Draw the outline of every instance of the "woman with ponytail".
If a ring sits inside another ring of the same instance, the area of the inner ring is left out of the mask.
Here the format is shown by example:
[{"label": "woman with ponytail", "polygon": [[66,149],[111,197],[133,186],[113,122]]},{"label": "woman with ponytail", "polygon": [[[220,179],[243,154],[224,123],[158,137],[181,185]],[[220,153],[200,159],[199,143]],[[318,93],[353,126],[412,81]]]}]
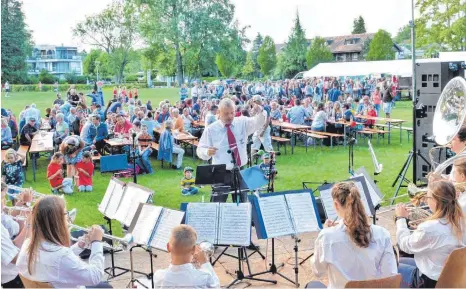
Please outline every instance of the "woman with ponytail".
[{"label": "woman with ponytail", "polygon": [[[409,254],[414,254],[414,258],[400,258],[400,272],[403,276],[403,281],[408,285],[425,288],[434,288],[449,255],[454,250],[466,246],[466,222],[456,196],[455,188],[451,182],[440,180],[429,184],[428,190],[426,196],[427,203],[433,214],[425,221],[418,226],[417,229],[411,232],[408,228],[406,219],[408,216],[408,211],[402,203],[398,205],[395,212],[397,231],[396,235],[398,244],[400,250]],[[407,276],[420,276],[414,279]],[[406,272],[412,272],[407,275]]]},{"label": "woman with ponytail", "polygon": [[[334,185],[332,189],[332,195],[334,206],[340,221],[327,220],[315,242],[314,255],[311,260],[312,269],[317,278],[327,273],[329,282],[328,288],[343,288],[348,281],[355,280],[365,280],[389,277],[397,274],[397,265],[389,232],[380,226],[370,224],[360,197],[360,193],[356,186],[353,182],[342,182]],[[323,284],[315,281],[308,284],[307,288],[321,288]]]}]

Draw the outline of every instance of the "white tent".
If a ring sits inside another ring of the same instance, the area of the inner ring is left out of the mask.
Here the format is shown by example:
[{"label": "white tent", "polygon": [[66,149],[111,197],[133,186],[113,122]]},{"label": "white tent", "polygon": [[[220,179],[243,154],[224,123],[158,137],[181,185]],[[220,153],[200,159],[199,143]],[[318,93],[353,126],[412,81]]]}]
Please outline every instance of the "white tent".
[{"label": "white tent", "polygon": [[412,63],[410,59],[405,60],[372,61],[356,62],[321,63],[310,70],[305,72],[303,76],[305,78],[311,77],[334,76],[364,76],[374,74],[388,74],[397,75],[405,77],[410,77],[412,74]]}]

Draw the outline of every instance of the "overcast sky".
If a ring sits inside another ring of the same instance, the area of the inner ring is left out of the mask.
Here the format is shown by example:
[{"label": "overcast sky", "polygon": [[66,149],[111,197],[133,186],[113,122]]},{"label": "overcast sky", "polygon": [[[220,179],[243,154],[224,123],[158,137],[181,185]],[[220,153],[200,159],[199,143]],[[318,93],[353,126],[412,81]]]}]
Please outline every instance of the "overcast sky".
[{"label": "overcast sky", "polygon": [[[411,17],[411,0],[271,0],[230,0],[236,5],[235,16],[239,21],[241,26],[250,25],[248,35],[252,40],[259,31],[262,35],[270,35],[276,43],[282,43],[287,40],[297,9],[308,39],[317,36],[332,36],[345,35],[351,33],[353,19],[362,15],[366,23],[367,32],[375,32],[379,29],[384,29],[395,35],[399,28],[408,23]],[[89,50],[89,46],[83,44],[78,40],[72,37],[71,29],[80,21],[84,20],[86,15],[91,15],[97,13],[105,7],[112,0],[23,0],[23,6],[26,18],[26,22],[33,31],[33,39],[36,44],[73,45]]]}]

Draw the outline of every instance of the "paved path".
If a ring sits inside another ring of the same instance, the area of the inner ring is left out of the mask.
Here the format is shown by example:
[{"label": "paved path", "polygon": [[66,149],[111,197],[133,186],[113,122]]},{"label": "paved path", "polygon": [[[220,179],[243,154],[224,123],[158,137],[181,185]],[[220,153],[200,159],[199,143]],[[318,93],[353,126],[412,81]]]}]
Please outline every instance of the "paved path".
[{"label": "paved path", "polygon": [[[280,264],[285,263],[285,266],[278,271],[293,280],[295,279],[294,270],[294,253],[293,248],[296,242],[290,236],[276,239],[275,244],[276,264]],[[227,256],[223,256],[215,266],[215,270],[220,279],[222,287],[228,285],[235,277],[235,271],[238,265],[237,260]],[[253,230],[254,243],[259,245],[261,251],[267,258],[267,262],[261,259],[257,253],[250,257],[251,270],[256,273],[266,270],[270,261],[271,255],[271,241],[261,240],[256,239],[255,231]],[[272,279],[278,281],[277,285],[261,282],[244,280],[231,288],[262,287],[274,287],[278,288],[285,287],[294,287],[294,285],[277,275],[267,274],[259,277],[265,279]],[[317,235],[316,233],[310,233],[300,236],[299,251],[298,249],[299,262],[308,256],[313,252],[314,241]],[[150,272],[150,266],[148,254],[141,250],[136,249],[133,254],[134,262],[134,269],[143,272]],[[300,287],[304,287],[310,280],[320,280],[313,276],[309,261],[298,267]],[[381,225],[389,230],[392,236],[392,241],[395,245],[395,226],[393,220],[393,211],[380,215],[377,224]],[[157,256],[154,260],[154,271],[168,266],[170,258],[167,253],[160,251],[153,251]],[[121,252],[116,254],[116,266],[130,268],[129,252]],[[130,272],[114,279],[110,282],[114,287],[119,288],[125,287],[130,279]],[[229,254],[236,255],[237,249],[228,249]],[[106,265],[110,266],[110,256],[106,254]],[[321,281],[325,283],[327,281],[324,277]],[[245,264],[243,270],[247,270]],[[385,206],[382,210],[387,210]]]}]

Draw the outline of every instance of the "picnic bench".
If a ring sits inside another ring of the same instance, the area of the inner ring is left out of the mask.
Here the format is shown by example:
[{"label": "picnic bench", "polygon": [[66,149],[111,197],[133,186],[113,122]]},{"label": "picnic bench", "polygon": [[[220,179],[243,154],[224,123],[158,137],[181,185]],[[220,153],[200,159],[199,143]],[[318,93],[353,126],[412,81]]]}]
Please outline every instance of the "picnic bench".
[{"label": "picnic bench", "polygon": [[290,139],[272,135],[271,139],[277,143],[277,151],[280,152],[280,146],[281,144],[284,145],[285,149],[285,154],[287,153],[286,146],[286,144],[290,142],[291,141]]}]

